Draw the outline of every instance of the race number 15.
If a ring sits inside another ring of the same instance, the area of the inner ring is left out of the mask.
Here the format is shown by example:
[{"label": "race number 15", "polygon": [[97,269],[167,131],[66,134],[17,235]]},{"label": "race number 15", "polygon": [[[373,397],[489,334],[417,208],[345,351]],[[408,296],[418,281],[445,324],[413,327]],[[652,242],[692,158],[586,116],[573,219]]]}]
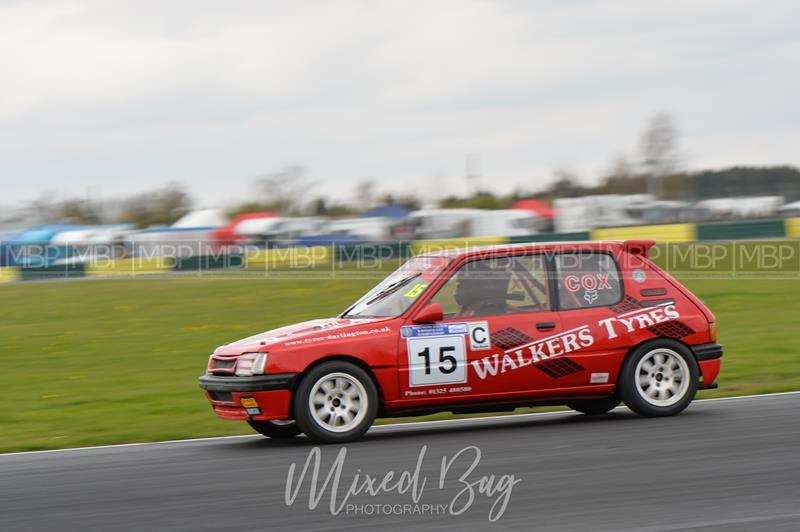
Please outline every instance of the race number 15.
[{"label": "race number 15", "polygon": [[410,386],[423,386],[466,382],[466,358],[464,337],[460,335],[452,335],[450,336],[409,338],[407,345],[408,349]]}]

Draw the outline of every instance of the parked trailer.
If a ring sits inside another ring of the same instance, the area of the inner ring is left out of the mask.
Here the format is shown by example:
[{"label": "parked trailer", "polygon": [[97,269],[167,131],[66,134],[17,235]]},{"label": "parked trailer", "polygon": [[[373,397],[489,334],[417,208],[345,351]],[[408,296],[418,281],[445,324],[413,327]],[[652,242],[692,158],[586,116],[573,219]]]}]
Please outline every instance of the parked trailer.
[{"label": "parked trailer", "polygon": [[542,219],[527,211],[511,209],[504,210],[470,209],[428,209],[415,211],[410,214],[409,219],[415,229],[415,238],[420,239],[433,239],[476,236],[507,236],[528,235],[537,233],[541,223]]},{"label": "parked trailer", "polygon": [[347,218],[332,220],[328,225],[328,233],[334,235],[346,235],[356,240],[371,242],[387,241],[392,239],[392,229],[398,223],[397,219],[386,217],[363,217],[361,218]]},{"label": "parked trailer", "polygon": [[587,231],[595,228],[634,225],[644,223],[641,218],[636,217],[636,213],[641,211],[643,205],[654,202],[654,196],[646,194],[624,195],[610,194],[606,195],[595,195],[572,198],[564,198],[556,199],[554,203],[555,212],[555,219],[554,228],[556,233],[563,233]]},{"label": "parked trailer", "polygon": [[784,196],[762,196],[760,197],[740,197],[709,199],[700,201],[696,205],[697,209],[707,211],[712,218],[728,217],[759,217],[768,216],[776,214],[784,203]]},{"label": "parked trailer", "polygon": [[55,261],[55,265],[62,264],[87,262],[96,258],[100,260],[109,260],[122,257],[127,254],[125,240],[134,230],[134,226],[127,224],[87,226],[56,233],[50,242],[50,246],[62,246],[69,250],[68,256]]},{"label": "parked trailer", "polygon": [[275,217],[246,220],[238,225],[236,230],[238,234],[243,235],[249,242],[270,245],[290,241],[302,237],[320,234],[327,231],[328,221],[321,217]]}]

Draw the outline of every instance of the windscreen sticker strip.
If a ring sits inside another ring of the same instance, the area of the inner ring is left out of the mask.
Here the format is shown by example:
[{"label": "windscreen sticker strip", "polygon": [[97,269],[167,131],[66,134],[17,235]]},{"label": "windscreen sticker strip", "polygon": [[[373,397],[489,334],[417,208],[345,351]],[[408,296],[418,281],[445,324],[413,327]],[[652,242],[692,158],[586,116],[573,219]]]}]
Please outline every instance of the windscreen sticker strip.
[{"label": "windscreen sticker strip", "polygon": [[469,332],[469,325],[466,323],[446,323],[448,324],[404,326],[401,329],[401,337],[406,338],[429,336],[464,335]]}]

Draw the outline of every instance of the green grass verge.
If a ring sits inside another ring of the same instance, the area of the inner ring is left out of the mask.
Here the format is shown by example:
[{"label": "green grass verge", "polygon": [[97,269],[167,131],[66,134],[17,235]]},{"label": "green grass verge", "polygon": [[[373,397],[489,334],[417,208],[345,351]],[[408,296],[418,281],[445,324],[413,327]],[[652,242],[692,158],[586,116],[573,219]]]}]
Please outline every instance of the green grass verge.
[{"label": "green grass verge", "polygon": [[[275,280],[218,275],[213,278],[174,276],[165,278],[48,282],[0,286],[0,298],[4,311],[0,326],[2,372],[0,386],[7,403],[0,413],[0,452],[249,433],[247,425],[216,420],[196,384],[213,346],[287,323],[336,314],[375,283],[375,279],[291,279]],[[800,390],[800,360],[794,336],[800,323],[797,311],[800,279],[764,280],[690,280],[685,283],[715,311],[719,324],[719,336],[726,349],[719,390],[700,393],[703,397]],[[452,417],[444,414],[423,419]]]}]

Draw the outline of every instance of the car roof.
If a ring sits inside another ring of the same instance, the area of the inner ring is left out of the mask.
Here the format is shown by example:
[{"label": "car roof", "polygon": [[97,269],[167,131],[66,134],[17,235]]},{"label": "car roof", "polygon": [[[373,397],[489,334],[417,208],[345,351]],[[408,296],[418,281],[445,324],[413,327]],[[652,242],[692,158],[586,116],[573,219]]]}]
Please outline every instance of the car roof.
[{"label": "car roof", "polygon": [[435,257],[446,257],[452,259],[456,258],[493,255],[514,254],[527,252],[568,250],[575,251],[619,250],[624,248],[646,256],[649,249],[655,244],[654,240],[610,240],[606,241],[565,241],[543,242],[531,242],[460,248],[448,248],[440,250],[430,250],[420,256]]}]

